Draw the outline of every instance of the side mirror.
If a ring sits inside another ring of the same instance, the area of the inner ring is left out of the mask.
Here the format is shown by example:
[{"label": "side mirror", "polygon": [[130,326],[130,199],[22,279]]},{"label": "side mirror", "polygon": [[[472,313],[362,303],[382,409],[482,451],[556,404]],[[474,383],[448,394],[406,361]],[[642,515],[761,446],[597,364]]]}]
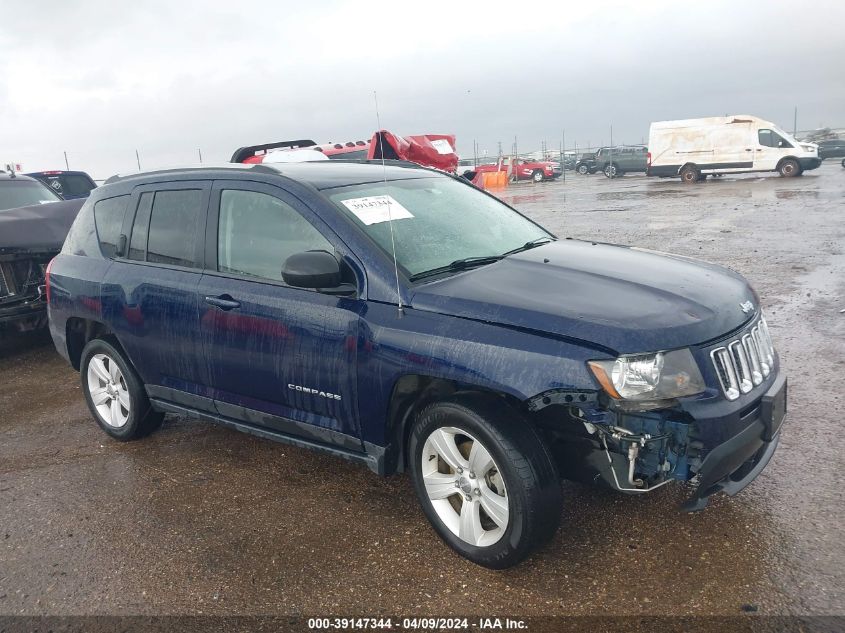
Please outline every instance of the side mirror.
[{"label": "side mirror", "polygon": [[325,251],[308,251],[292,255],[285,261],[281,272],[284,282],[293,287],[316,289],[321,288],[335,288],[341,284],[340,264],[333,255]]}]

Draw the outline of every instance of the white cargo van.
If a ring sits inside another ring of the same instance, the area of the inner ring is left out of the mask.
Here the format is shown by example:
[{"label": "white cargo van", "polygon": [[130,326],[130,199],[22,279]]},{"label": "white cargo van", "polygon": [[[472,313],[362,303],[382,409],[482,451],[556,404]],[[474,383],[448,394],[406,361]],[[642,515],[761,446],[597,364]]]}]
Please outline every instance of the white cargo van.
[{"label": "white cargo van", "polygon": [[800,176],[805,170],[817,168],[821,162],[818,156],[818,146],[811,143],[800,143],[772,123],[750,115],[731,116],[657,122],[650,125],[647,175],[662,177],[679,176],[684,183],[692,183],[704,180],[708,175],[766,171],[777,171],[783,176]]}]

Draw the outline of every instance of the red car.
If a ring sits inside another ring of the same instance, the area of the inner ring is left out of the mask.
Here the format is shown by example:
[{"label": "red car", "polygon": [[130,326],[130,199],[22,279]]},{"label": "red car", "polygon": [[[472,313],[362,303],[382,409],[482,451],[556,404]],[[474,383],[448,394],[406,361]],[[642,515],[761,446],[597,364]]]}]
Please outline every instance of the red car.
[{"label": "red car", "polygon": [[479,165],[473,170],[477,173],[508,171],[511,182],[519,180],[532,180],[536,182],[555,179],[559,174],[559,171],[556,171],[557,163],[546,161],[537,161],[518,158],[515,159],[511,156],[502,156],[495,164]]}]

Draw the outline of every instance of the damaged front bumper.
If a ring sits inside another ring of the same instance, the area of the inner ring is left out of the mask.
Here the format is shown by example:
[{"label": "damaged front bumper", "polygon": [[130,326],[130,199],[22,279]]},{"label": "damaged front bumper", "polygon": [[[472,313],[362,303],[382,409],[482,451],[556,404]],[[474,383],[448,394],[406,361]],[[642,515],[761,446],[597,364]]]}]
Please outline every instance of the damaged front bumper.
[{"label": "damaged front bumper", "polygon": [[787,382],[785,374],[780,374],[762,398],[749,423],[743,430],[727,441],[711,449],[702,462],[698,472],[698,487],[695,493],[683,506],[686,511],[697,511],[703,509],[712,495],[722,492],[732,496],[741,491],[755,479],[769,462],[778,445],[781,427],[786,415],[787,405]]},{"label": "damaged front bumper", "polygon": [[[573,408],[573,421],[578,421],[584,432],[577,435],[558,435],[555,444],[559,467],[566,477],[586,481],[601,480],[615,490],[632,494],[650,492],[672,481],[690,481],[697,484],[695,491],[682,508],[687,511],[702,510],[713,495],[720,493],[735,495],[751,483],[768,464],[778,445],[781,427],[786,416],[787,378],[776,367],[756,397],[740,402],[729,402],[715,395],[692,400],[672,409],[631,413],[609,410],[597,401],[585,402]],[[552,429],[551,412],[543,428]],[[561,428],[558,416],[554,427]]]}]

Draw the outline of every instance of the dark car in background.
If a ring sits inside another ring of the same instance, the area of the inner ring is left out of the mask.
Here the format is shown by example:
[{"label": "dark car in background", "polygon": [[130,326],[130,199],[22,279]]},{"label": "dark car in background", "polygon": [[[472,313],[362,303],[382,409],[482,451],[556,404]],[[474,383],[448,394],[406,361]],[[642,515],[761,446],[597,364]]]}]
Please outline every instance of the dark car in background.
[{"label": "dark car in background", "polygon": [[76,171],[51,170],[49,171],[35,172],[27,173],[26,175],[37,179],[52,189],[64,199],[68,199],[86,198],[97,185],[86,172]]},{"label": "dark car in background", "polygon": [[646,173],[648,164],[648,149],[644,146],[636,145],[634,146],[625,146],[603,147],[596,152],[595,159],[596,170],[603,172],[606,177],[611,178],[619,177],[627,173]]},{"label": "dark car in background", "polygon": [[597,169],[595,160],[596,154],[593,152],[586,152],[581,154],[577,161],[575,163],[575,171],[582,175],[591,174],[595,173]]},{"label": "dark car in background", "polygon": [[830,158],[840,158],[845,157],[845,139],[829,139],[829,140],[818,141],[818,157],[823,160]]},{"label": "dark car in background", "polygon": [[8,333],[36,329],[46,325],[45,273],[48,262],[59,252],[83,200],[64,201],[52,190],[40,182],[22,175],[0,174],[0,337]]},{"label": "dark car in background", "polygon": [[60,195],[40,181],[27,176],[0,171],[0,210],[59,201],[63,199]]},{"label": "dark car in background", "polygon": [[[47,283],[51,335],[60,354],[81,372],[82,393],[98,426],[116,440],[135,440],[157,429],[165,413],[190,414],[243,432],[344,457],[384,475],[408,470],[422,509],[439,535],[462,556],[494,569],[512,566],[553,535],[562,515],[561,477],[599,482],[625,493],[648,493],[674,481],[698,481],[687,509],[701,509],[714,493],[736,494],[757,477],[775,451],[786,410],[786,382],[755,292],[740,274],[716,265],[643,249],[572,239],[559,239],[506,204],[461,179],[408,163],[322,161],[160,171],[110,179],[86,201],[59,255],[51,262]],[[628,511],[615,519],[624,531]]]}]

